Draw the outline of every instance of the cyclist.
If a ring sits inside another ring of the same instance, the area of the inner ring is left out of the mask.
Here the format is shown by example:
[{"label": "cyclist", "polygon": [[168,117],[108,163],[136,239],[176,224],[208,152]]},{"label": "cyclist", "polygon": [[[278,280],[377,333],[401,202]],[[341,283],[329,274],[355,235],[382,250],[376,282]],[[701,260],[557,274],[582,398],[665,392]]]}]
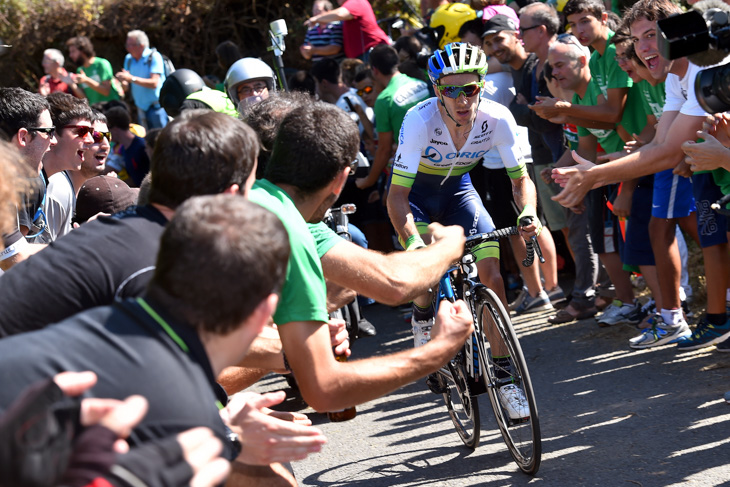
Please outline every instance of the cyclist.
[{"label": "cyclist", "polygon": [[[482,97],[480,93],[487,70],[487,57],[480,48],[463,43],[450,43],[430,57],[428,64],[428,73],[437,96],[421,102],[408,112],[401,128],[387,203],[390,218],[407,251],[423,247],[431,240],[426,227],[432,222],[461,225],[467,235],[494,231],[493,222],[473,187],[468,173],[489,149],[496,147],[511,179],[514,201],[522,211],[519,217],[532,216],[533,224],[520,228],[524,239],[538,234],[541,228],[535,209],[536,197],[535,187],[527,173],[516,138],[517,128],[514,118],[506,107]],[[506,307],[506,297],[499,267],[499,247],[497,242],[486,242],[473,249],[480,281],[496,292]],[[434,314],[430,294],[414,299],[412,322],[415,346],[421,346],[429,340]],[[522,390],[511,383],[500,388],[500,398],[502,405],[513,419],[529,417],[529,409]],[[509,358],[494,330],[486,330],[492,344],[492,357],[499,369],[509,369]],[[434,391],[438,390],[433,380],[428,380],[429,386]]]}]

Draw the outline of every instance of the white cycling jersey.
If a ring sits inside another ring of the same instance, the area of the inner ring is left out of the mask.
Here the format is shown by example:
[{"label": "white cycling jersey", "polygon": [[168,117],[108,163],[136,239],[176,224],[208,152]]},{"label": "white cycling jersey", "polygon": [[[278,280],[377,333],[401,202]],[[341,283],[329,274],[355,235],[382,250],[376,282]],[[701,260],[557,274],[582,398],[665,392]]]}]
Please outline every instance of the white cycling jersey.
[{"label": "white cycling jersey", "polygon": [[481,98],[472,129],[465,144],[460,151],[456,150],[447,127],[438,109],[439,99],[434,97],[419,103],[407,112],[400,131],[398,148],[393,165],[392,184],[406,187],[423,186],[443,187],[445,183],[460,183],[465,176],[490,149],[497,148],[510,177],[514,179],[526,175],[523,155],[518,141],[519,131],[513,116],[507,107],[487,99]]}]

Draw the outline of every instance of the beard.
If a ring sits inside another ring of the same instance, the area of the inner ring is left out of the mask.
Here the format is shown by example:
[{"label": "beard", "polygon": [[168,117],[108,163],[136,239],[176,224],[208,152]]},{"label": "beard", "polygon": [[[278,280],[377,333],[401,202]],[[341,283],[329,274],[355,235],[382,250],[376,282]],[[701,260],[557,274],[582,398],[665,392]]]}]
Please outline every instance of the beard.
[{"label": "beard", "polygon": [[321,222],[325,215],[328,209],[335,203],[339,196],[338,194],[331,193],[319,206],[315,211],[311,217],[306,221],[309,223],[317,223]]}]

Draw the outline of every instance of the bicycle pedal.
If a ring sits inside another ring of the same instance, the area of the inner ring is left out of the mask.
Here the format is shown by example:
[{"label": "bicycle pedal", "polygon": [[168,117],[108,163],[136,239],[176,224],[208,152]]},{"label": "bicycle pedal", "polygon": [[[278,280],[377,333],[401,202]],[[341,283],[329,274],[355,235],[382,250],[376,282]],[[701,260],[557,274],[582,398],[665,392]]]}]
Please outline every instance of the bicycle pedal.
[{"label": "bicycle pedal", "polygon": [[426,379],[426,383],[430,391],[436,394],[443,394],[448,392],[448,388],[442,378],[437,374],[430,374]]}]

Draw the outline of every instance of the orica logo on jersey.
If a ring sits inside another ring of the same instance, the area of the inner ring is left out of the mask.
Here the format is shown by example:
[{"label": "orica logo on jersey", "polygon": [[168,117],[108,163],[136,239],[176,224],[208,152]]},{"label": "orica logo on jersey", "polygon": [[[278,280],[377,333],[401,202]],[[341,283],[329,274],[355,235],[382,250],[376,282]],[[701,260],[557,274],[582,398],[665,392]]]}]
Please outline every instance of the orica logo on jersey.
[{"label": "orica logo on jersey", "polygon": [[444,160],[452,160],[458,158],[468,159],[472,161],[481,157],[488,152],[485,150],[470,152],[469,151],[458,153],[460,152],[450,152],[445,154],[445,156],[438,150],[432,146],[428,146],[424,152],[424,158],[429,159],[432,163],[437,164]]}]

